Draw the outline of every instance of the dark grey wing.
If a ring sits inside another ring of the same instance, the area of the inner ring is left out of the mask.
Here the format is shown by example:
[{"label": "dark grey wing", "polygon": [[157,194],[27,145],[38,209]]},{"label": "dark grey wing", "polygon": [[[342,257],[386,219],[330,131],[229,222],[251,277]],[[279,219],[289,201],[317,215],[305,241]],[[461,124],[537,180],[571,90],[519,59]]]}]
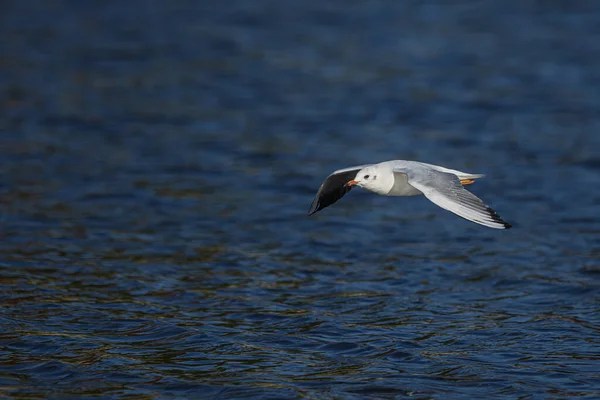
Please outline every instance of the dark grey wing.
[{"label": "dark grey wing", "polygon": [[480,199],[470,192],[465,189],[456,175],[425,168],[412,169],[406,168],[394,168],[394,173],[405,173],[408,177],[408,183],[422,192],[431,201],[437,205],[462,217],[473,222],[492,228],[499,229],[508,229],[512,226],[506,222],[492,209]]},{"label": "dark grey wing", "polygon": [[363,165],[344,169],[336,171],[329,176],[321,185],[313,201],[309,210],[308,215],[311,215],[333,204],[340,199],[351,190],[351,186],[344,186],[347,182],[355,178],[357,173],[367,165]]}]

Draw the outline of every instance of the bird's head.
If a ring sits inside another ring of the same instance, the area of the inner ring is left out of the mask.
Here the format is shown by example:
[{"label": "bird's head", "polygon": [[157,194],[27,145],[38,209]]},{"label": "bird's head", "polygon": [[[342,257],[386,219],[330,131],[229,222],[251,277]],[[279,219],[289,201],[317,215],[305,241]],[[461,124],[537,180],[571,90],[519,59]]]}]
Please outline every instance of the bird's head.
[{"label": "bird's head", "polygon": [[370,167],[365,167],[356,174],[355,178],[347,182],[345,186],[358,186],[370,190],[375,191],[378,185],[378,177],[377,172],[374,168]]}]

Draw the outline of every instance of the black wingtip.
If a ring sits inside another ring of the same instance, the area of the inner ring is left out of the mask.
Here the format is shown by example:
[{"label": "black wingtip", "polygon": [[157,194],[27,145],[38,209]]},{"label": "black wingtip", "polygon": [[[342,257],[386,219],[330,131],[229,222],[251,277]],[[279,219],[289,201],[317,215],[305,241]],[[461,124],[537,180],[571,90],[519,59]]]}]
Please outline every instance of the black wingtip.
[{"label": "black wingtip", "polygon": [[320,207],[319,208],[320,204],[316,198],[311,205],[311,206],[308,212],[308,216],[310,216],[314,214],[319,211],[322,207]]},{"label": "black wingtip", "polygon": [[486,210],[494,222],[498,223],[503,225],[504,229],[508,229],[512,228],[512,225],[503,220],[494,210],[489,207],[488,206]]},{"label": "black wingtip", "polygon": [[326,179],[321,185],[314,199],[308,212],[309,216],[335,203],[351,190],[352,186],[347,186],[348,181],[355,178],[357,173],[362,167],[357,167],[345,170],[341,170],[341,172],[335,172]]}]

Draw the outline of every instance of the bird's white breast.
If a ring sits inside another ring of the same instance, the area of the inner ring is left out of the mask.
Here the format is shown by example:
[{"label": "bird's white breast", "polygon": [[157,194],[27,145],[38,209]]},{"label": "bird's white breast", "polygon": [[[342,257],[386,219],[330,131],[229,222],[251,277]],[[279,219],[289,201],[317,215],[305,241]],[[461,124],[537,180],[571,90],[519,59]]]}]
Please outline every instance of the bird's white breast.
[{"label": "bird's white breast", "polygon": [[412,196],[424,194],[419,190],[408,183],[408,178],[406,174],[400,173],[394,173],[394,183],[391,189],[387,194],[389,196]]}]

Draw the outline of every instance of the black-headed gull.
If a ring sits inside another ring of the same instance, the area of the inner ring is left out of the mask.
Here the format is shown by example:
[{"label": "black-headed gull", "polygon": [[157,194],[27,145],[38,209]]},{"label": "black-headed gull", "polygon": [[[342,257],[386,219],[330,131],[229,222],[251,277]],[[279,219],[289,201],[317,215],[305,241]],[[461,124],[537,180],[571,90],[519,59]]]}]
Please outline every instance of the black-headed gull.
[{"label": "black-headed gull", "polygon": [[380,195],[391,196],[405,196],[424,195],[435,204],[468,220],[494,229],[508,229],[512,226],[504,221],[488,206],[473,194],[465,189],[463,185],[472,184],[475,179],[485,177],[481,174],[472,174],[420,162],[400,160],[395,160],[374,164],[357,166],[341,169],[334,172],[322,183],[309,211],[309,216],[337,201],[350,191],[353,186],[358,186]]}]

